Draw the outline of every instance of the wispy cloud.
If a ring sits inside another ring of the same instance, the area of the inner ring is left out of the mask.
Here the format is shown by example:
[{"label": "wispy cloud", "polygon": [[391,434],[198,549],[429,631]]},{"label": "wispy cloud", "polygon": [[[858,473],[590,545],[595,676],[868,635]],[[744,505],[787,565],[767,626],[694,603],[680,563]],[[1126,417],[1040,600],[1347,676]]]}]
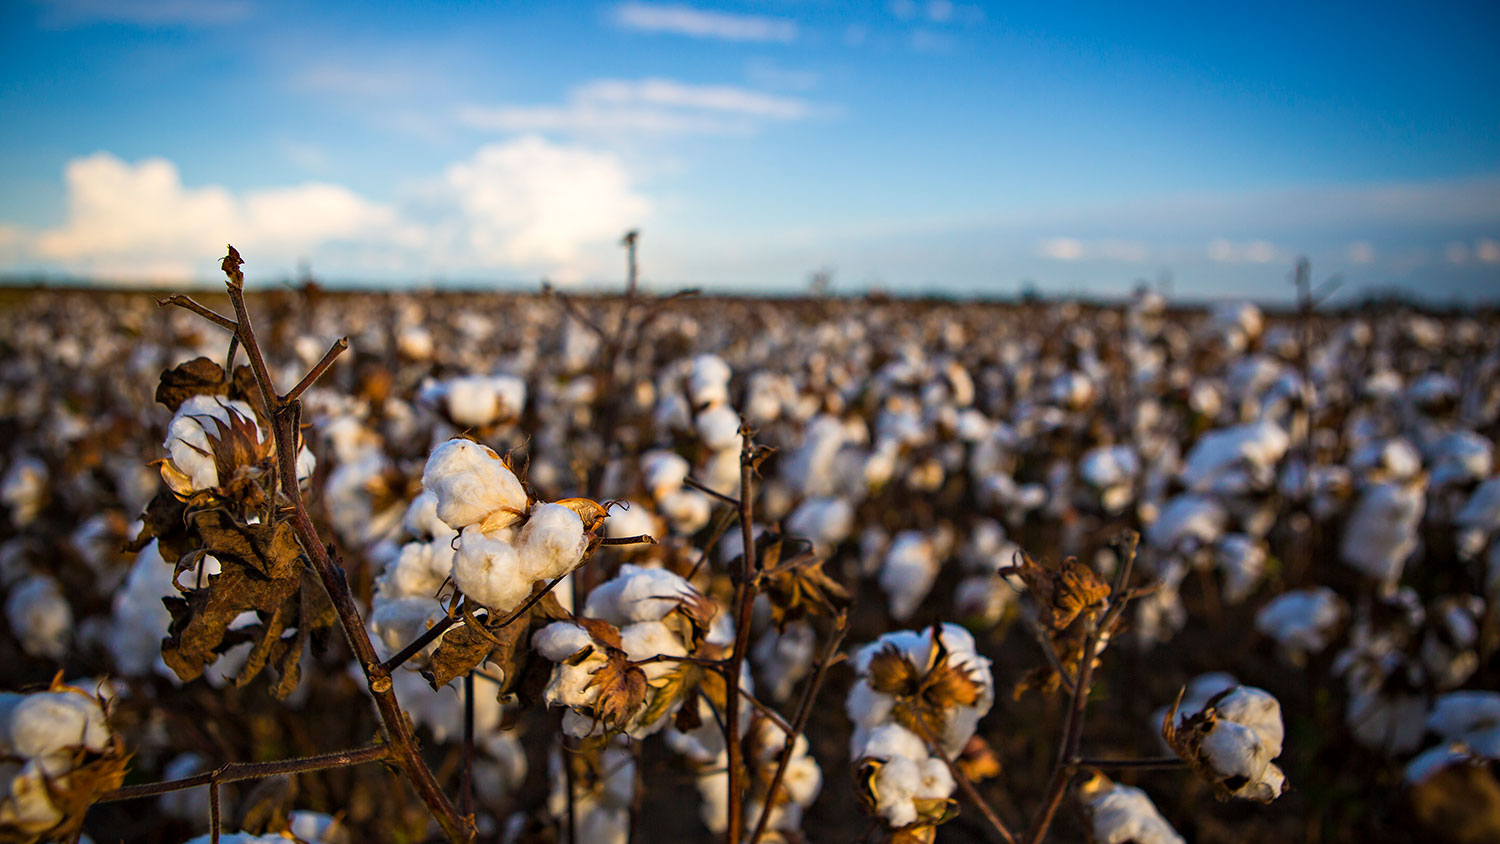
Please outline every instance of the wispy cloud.
[{"label": "wispy cloud", "polygon": [[43,25],[62,28],[98,23],[122,23],[152,27],[189,26],[219,26],[238,22],[249,17],[253,10],[252,5],[244,0],[221,0],[217,2],[202,2],[198,0],[31,0],[44,9]]},{"label": "wispy cloud", "polygon": [[470,127],[499,131],[541,131],[589,134],[622,131],[656,133],[730,134],[749,132],[764,122],[801,120],[815,113],[814,107],[804,100],[727,85],[695,85],[669,79],[651,78],[640,80],[597,79],[572,90],[566,103],[559,105],[534,105],[470,106],[460,110],[459,120]]},{"label": "wispy cloud", "polygon": [[672,34],[698,38],[708,38],[733,41],[792,43],[799,36],[796,22],[787,19],[753,15],[743,15],[706,10],[684,5],[664,5],[630,2],[615,7],[612,16],[614,23],[622,28],[645,32]]},{"label": "wispy cloud", "polygon": [[1071,237],[1051,237],[1043,240],[1037,244],[1036,254],[1041,257],[1057,261],[1079,261],[1084,260],[1130,262],[1146,261],[1150,256],[1150,251],[1146,244],[1138,241],[1110,238],[1094,240],[1087,240]]},{"label": "wispy cloud", "polygon": [[1214,238],[1207,246],[1206,254],[1210,260],[1221,263],[1269,263],[1287,258],[1275,245],[1267,240],[1254,240],[1238,244],[1226,238]]}]

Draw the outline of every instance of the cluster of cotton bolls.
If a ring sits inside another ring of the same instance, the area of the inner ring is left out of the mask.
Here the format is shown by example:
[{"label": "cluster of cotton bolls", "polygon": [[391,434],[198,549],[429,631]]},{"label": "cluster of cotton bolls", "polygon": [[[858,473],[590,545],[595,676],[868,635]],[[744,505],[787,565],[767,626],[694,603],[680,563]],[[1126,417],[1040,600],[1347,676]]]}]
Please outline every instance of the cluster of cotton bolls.
[{"label": "cluster of cotton bolls", "polygon": [[0,778],[0,832],[7,840],[30,841],[55,829],[88,805],[88,793],[72,797],[73,780],[88,763],[115,751],[116,740],[108,722],[101,699],[78,687],[54,685],[51,690],[26,694],[0,692]]},{"label": "cluster of cotton bolls", "polygon": [[[957,755],[976,731],[980,719],[990,710],[994,696],[990,661],[977,653],[974,638],[958,625],[946,624],[923,631],[899,631],[887,634],[855,651],[852,664],[860,677],[850,692],[845,706],[854,726],[850,753],[866,782],[866,799],[872,811],[893,829],[935,822],[942,817],[956,783],[943,758]],[[949,674],[953,682],[929,682]]]}]

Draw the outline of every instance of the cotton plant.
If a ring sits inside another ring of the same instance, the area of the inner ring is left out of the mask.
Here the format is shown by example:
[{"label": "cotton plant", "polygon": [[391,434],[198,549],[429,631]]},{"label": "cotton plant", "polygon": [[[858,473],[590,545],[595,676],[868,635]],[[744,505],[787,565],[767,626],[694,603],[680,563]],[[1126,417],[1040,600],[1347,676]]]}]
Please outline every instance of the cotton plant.
[{"label": "cotton plant", "polygon": [[[550,815],[566,824],[571,810],[574,820],[574,833],[577,840],[605,844],[625,844],[629,839],[630,814],[636,777],[636,762],[627,745],[624,736],[573,753],[555,748],[549,757],[549,776],[550,788],[547,805]],[[563,765],[572,766],[572,777],[568,777]],[[569,781],[572,786],[571,801],[569,797]]]},{"label": "cotton plant", "polygon": [[859,678],[847,697],[846,710],[855,725],[852,746],[856,759],[872,732],[887,724],[896,724],[922,735],[947,754],[957,755],[975,732],[979,721],[994,703],[994,686],[990,660],[978,654],[972,634],[951,622],[922,630],[904,630],[886,634],[856,651],[852,662]]}]

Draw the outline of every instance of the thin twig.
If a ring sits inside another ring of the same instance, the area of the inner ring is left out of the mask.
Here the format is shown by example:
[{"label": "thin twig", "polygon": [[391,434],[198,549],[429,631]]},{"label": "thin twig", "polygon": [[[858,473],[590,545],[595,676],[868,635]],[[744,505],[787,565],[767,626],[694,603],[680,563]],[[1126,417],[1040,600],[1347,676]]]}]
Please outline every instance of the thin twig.
[{"label": "thin twig", "polygon": [[690,476],[683,479],[684,485],[710,496],[737,509],[740,507],[740,499],[725,494],[717,491]]},{"label": "thin twig", "polygon": [[742,536],[742,549],[739,582],[736,587],[735,641],[724,671],[726,692],[725,711],[726,727],[725,740],[728,751],[727,802],[727,841],[731,844],[739,844],[743,839],[743,749],[739,732],[739,702],[742,667],[748,648],[754,598],[757,591],[757,580],[752,576],[756,558],[753,525],[753,480],[755,448],[749,426],[742,421],[740,432],[742,438],[740,498],[738,504]]},{"label": "thin twig", "polygon": [[280,400],[283,404],[298,398],[309,388],[329,369],[340,354],[349,348],[349,341],[347,335],[335,341],[319,362],[285,395]]},{"label": "thin twig", "polygon": [[934,736],[921,717],[911,719],[920,736],[926,744],[947,766],[954,779],[969,798],[980,810],[1003,841],[1007,844],[1016,844],[1015,837],[1004,822],[978,791],[977,787],[968,776],[954,761]]},{"label": "thin twig", "polygon": [[637,544],[659,544],[653,536],[645,534],[625,537],[605,537],[598,543],[602,546],[619,546]]},{"label": "thin twig", "polygon": [[196,314],[232,333],[237,333],[237,326],[234,320],[228,318],[198,303],[186,295],[174,294],[156,301],[158,307],[177,306]]},{"label": "thin twig", "polygon": [[1046,632],[1036,618],[1030,605],[1021,608],[1018,614],[1038,645],[1053,671],[1057,674],[1064,689],[1071,696],[1075,688],[1074,681],[1062,663]]},{"label": "thin twig", "polygon": [[288,774],[304,773],[335,768],[348,767],[389,758],[392,750],[388,745],[378,744],[362,748],[293,759],[264,762],[235,762],[227,763],[212,771],[174,780],[123,787],[106,792],[93,802],[98,803],[118,802],[154,796],[216,783],[221,784]]},{"label": "thin twig", "polygon": [[1135,759],[1086,758],[1075,758],[1072,763],[1075,767],[1085,767],[1117,769],[1151,770],[1187,767],[1187,763],[1176,756]]},{"label": "thin twig", "polygon": [[749,844],[757,844],[768,823],[772,807],[794,750],[796,740],[805,729],[814,703],[828,668],[834,663],[834,657],[847,631],[847,613],[841,612],[816,664],[812,676],[803,691],[791,729],[787,731],[783,747],[778,757],[777,767],[769,784],[759,817],[749,840]]},{"label": "thin twig", "polygon": [[388,659],[377,666],[378,672],[371,672],[383,674],[388,678],[390,673],[420,652],[442,635],[459,620],[458,616],[450,615],[443,618],[428,628],[414,640]]},{"label": "thin twig", "polygon": [[474,755],[475,703],[474,674],[470,672],[464,676],[464,712],[461,781],[460,790],[460,812],[467,818],[474,818],[473,767]]},{"label": "thin twig", "polygon": [[215,781],[209,784],[210,808],[210,820],[211,824],[210,837],[211,844],[219,844],[221,832],[221,814],[219,782]]}]

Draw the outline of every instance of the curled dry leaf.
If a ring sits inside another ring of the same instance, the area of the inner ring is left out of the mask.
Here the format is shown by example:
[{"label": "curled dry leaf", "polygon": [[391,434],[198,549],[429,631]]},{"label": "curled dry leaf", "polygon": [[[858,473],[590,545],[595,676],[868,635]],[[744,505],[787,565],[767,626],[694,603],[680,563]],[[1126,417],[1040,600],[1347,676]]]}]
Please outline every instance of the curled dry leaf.
[{"label": "curled dry leaf", "polygon": [[1110,588],[1091,568],[1072,557],[1067,558],[1060,564],[1054,565],[1046,561],[1037,562],[1023,552],[1021,565],[1002,569],[998,572],[1003,575],[1018,574],[1036,601],[1039,619],[1052,630],[1061,630],[1069,626],[1080,614],[1101,604],[1110,595]]}]

